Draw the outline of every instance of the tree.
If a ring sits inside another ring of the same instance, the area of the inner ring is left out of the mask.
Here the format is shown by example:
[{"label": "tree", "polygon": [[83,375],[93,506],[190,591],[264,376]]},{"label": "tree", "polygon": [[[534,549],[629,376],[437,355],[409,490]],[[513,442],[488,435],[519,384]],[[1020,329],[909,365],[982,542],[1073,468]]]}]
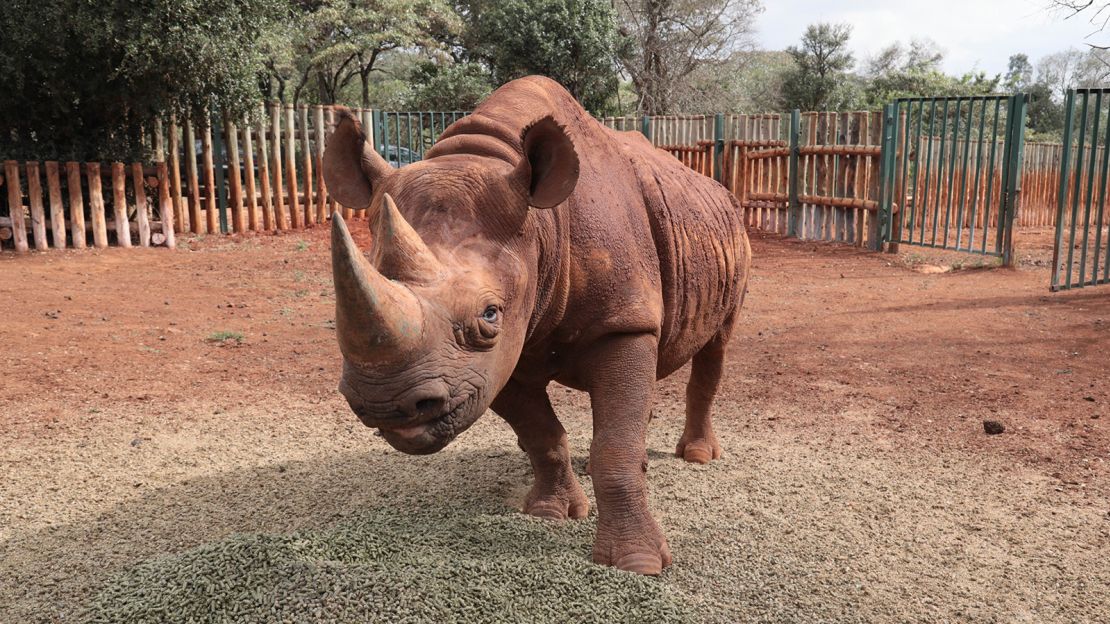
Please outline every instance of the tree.
[{"label": "tree", "polygon": [[741,52],[751,50],[755,17],[762,8],[758,0],[616,0],[621,34],[628,38],[620,53],[622,66],[630,77],[640,98],[640,109],[645,114],[662,114],[674,112],[678,94],[689,88],[693,77],[707,65],[724,64]]},{"label": "tree", "polygon": [[1010,56],[1009,61],[1008,70],[1003,81],[1003,83],[1007,89],[1014,92],[1025,91],[1031,86],[1033,79],[1034,69],[1027,55],[1019,53]]},{"label": "tree", "polygon": [[838,107],[837,90],[847,82],[846,75],[853,66],[855,61],[847,46],[851,33],[851,25],[820,23],[808,26],[799,46],[792,46],[787,49],[796,66],[785,82],[783,93],[784,104],[788,108],[799,108],[803,110],[825,110]]},{"label": "tree", "polygon": [[439,64],[426,60],[413,71],[410,78],[411,90],[406,99],[407,108],[418,110],[468,110],[473,108],[491,92],[493,87],[492,80],[488,72],[480,65],[472,62],[446,63]]},{"label": "tree", "polygon": [[5,0],[0,5],[0,101],[0,149],[7,158],[125,159],[140,156],[144,133],[150,129],[154,117],[172,112],[198,112],[207,107],[243,114],[254,109],[261,97],[257,78],[264,62],[255,43],[278,20],[285,5],[283,0],[147,0],[143,2],[74,2],[70,0]]},{"label": "tree", "polygon": [[[277,83],[276,96],[283,100],[289,95],[296,102],[309,82],[316,82],[316,100],[328,104],[337,102],[348,85],[358,82],[360,103],[364,107],[370,106],[371,73],[376,72],[383,57],[393,51],[416,49],[433,54],[442,49],[441,41],[450,33],[457,32],[461,25],[458,15],[446,0],[303,0],[298,6],[293,18],[271,41],[266,41],[268,79]],[[286,86],[292,84],[292,93],[287,93]]]},{"label": "tree", "polygon": [[1027,140],[1035,140],[1039,138],[1052,140],[1057,142],[1061,140],[1061,134],[1064,124],[1064,108],[1063,103],[1055,98],[1052,90],[1047,84],[1038,82],[1029,87],[1028,92],[1030,99],[1027,109],[1027,125],[1034,135]]},{"label": "tree", "polygon": [[[1110,2],[1104,2],[1093,0],[1051,0],[1050,7],[1057,12],[1063,15],[1063,19],[1071,19],[1081,15],[1087,17],[1093,29],[1086,39],[1105,31],[1110,22]],[[1109,49],[1109,45],[1089,43],[1092,48]]]},{"label": "tree", "polygon": [[[500,0],[467,2],[461,7],[468,26],[461,43],[466,49],[459,55],[464,59],[488,66],[494,84],[500,84],[528,74],[542,74],[560,82],[589,110],[600,113],[617,90],[618,80],[616,58],[619,39],[616,31],[614,14],[608,0]],[[475,77],[475,68],[467,70]]]}]

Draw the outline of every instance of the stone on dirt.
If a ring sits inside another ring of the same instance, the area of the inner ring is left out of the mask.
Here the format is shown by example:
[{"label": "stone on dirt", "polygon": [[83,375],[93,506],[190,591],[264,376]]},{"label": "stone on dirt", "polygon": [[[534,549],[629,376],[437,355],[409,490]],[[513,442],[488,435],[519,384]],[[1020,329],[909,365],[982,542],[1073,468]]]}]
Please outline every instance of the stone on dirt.
[{"label": "stone on dirt", "polygon": [[983,427],[986,434],[990,435],[994,435],[1003,433],[1005,429],[1001,422],[991,420],[983,421]]}]

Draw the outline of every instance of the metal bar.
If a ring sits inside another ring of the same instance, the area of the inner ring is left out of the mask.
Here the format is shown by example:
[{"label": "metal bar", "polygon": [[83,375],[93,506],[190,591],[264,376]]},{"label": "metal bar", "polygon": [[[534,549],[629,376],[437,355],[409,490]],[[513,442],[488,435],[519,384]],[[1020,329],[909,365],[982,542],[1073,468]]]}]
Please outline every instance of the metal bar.
[{"label": "metal bar", "polygon": [[[901,188],[898,217],[899,227],[897,228],[898,234],[898,240],[895,242],[902,242],[903,237],[902,232],[905,232],[906,202],[906,183],[908,175],[907,170],[909,159],[909,146],[912,123],[913,102],[909,100],[906,112],[906,122],[902,138],[902,152],[901,175],[898,188]],[[892,235],[894,230],[892,227]],[[896,102],[896,109],[898,105]]]},{"label": "metal bar", "polygon": [[1065,101],[1065,120],[1058,193],[1057,198],[1057,207],[1055,241],[1053,259],[1053,273],[1051,289],[1057,290],[1060,282],[1060,256],[1063,234],[1064,213],[1066,204],[1070,163],[1070,150],[1074,117],[1074,102],[1075,90],[1068,90]]},{"label": "metal bar", "polygon": [[225,234],[229,232],[227,211],[228,207],[227,190],[225,182],[225,172],[226,160],[223,133],[219,116],[214,114],[211,118],[213,141],[213,146],[215,161],[215,188],[212,192],[216,194],[218,205],[218,212],[220,232]]},{"label": "metal bar", "polygon": [[1009,143],[1011,147],[1010,170],[1008,177],[1007,206],[1004,226],[1005,230],[1002,249],[1002,265],[1006,267],[1012,266],[1013,260],[1013,226],[1021,205],[1022,189],[1022,173],[1025,119],[1027,96],[1023,94],[1015,94],[1013,98],[1011,125],[1012,131],[1009,135]]},{"label": "metal bar", "polygon": [[933,227],[931,243],[936,245],[937,231],[940,211],[941,193],[941,189],[944,167],[944,150],[947,133],[948,107],[948,101],[944,99],[944,106],[943,115],[940,133],[940,141],[938,157],[938,167],[936,197],[935,205],[933,213]]},{"label": "metal bar", "polygon": [[1013,130],[1012,121],[1015,113],[1013,98],[1007,100],[1007,119],[1005,129],[1003,160],[1001,174],[1000,196],[1001,202],[995,233],[995,251],[1003,251],[1003,242],[1006,219],[1010,205],[1009,182],[1012,174],[1011,143]]},{"label": "metal bar", "polygon": [[1101,116],[1102,100],[1102,91],[1096,91],[1094,117],[1092,131],[1092,153],[1088,170],[1087,193],[1084,212],[1083,229],[1079,270],[1079,280],[1078,284],[1081,288],[1086,280],[1086,270],[1090,224],[1090,216],[1092,205],[1096,167],[1099,129]]},{"label": "metal bar", "polygon": [[[923,99],[918,102],[918,113],[913,146],[914,154],[914,160],[913,175],[911,184],[912,192],[912,202],[909,219],[909,233],[907,242],[912,243],[917,215],[917,209],[919,205],[919,186],[921,167],[921,132],[925,113],[924,110],[925,101]],[[924,213],[921,218],[924,219]],[[928,173],[926,170],[926,178]]]},{"label": "metal bar", "polygon": [[713,171],[714,179],[718,181],[722,181],[722,160],[724,148],[724,113],[716,113],[714,117],[714,124],[713,129],[714,133],[713,156]]},{"label": "metal bar", "polygon": [[933,151],[933,133],[936,114],[936,98],[931,99],[930,118],[928,132],[928,138],[927,161],[925,172],[925,180],[924,191],[922,196],[923,204],[922,209],[921,232],[918,244],[924,244],[924,239],[926,226],[928,205],[928,197],[930,185],[932,167]]},{"label": "metal bar", "polygon": [[890,224],[890,217],[893,191],[895,154],[897,129],[897,114],[898,102],[884,106],[881,124],[881,135],[882,149],[880,157],[880,181],[878,203],[878,211],[875,216],[878,220],[878,234],[872,242],[872,249],[878,251],[882,249],[883,240],[889,240],[891,231]]},{"label": "metal bar", "polygon": [[1001,109],[1001,99],[996,99],[995,104],[990,155],[988,167],[989,175],[989,182],[987,188],[987,194],[984,205],[985,210],[984,215],[984,229],[981,253],[987,253],[986,249],[991,211],[993,207],[992,201],[993,197],[995,165],[998,137],[998,125]]},{"label": "metal bar", "polygon": [[[394,152],[393,156],[396,157],[397,168],[400,168],[402,164],[400,157],[400,143],[401,139],[400,130],[400,112],[393,112],[395,140],[392,146]],[[388,151],[390,146],[386,146]]]},{"label": "metal bar", "polygon": [[[1099,259],[1101,248],[1101,243],[1107,182],[1107,177],[1110,172],[1110,120],[1106,125],[1106,137],[1104,141],[1100,182],[1100,187],[1095,231],[1096,235],[1092,271],[1092,278],[1091,283],[1095,284],[1099,283],[1098,277]],[[1107,270],[1102,271],[1104,280],[1110,272],[1110,254],[1107,254]],[[1110,236],[1108,236],[1108,245],[1110,245]]]},{"label": "metal bar", "polygon": [[788,162],[789,207],[788,228],[788,236],[797,237],[800,217],[799,198],[799,146],[800,124],[800,112],[797,108],[791,111],[789,134],[790,148],[790,154]]},{"label": "metal bar", "polygon": [[957,220],[956,249],[960,249],[961,246],[964,223],[963,219],[966,205],[967,177],[969,164],[971,132],[972,122],[974,110],[974,100],[968,104],[968,122],[966,127],[960,178],[959,206],[957,212]]},{"label": "metal bar", "polygon": [[1081,192],[1080,186],[1082,181],[1083,155],[1085,144],[1089,97],[1089,92],[1082,92],[1083,96],[1082,111],[1080,119],[1079,134],[1077,146],[1074,191],[1072,195],[1072,205],[1068,249],[1067,272],[1065,283],[1067,288],[1071,288],[1072,284],[1073,263],[1076,222],[1078,214],[1078,203]]},{"label": "metal bar", "polygon": [[951,216],[953,201],[953,187],[955,179],[955,170],[957,154],[959,150],[958,139],[958,134],[960,122],[960,111],[963,98],[956,98],[955,119],[953,126],[953,133],[949,159],[949,170],[947,188],[947,195],[945,203],[945,224],[943,242],[943,247],[948,248],[948,241],[951,222]]},{"label": "metal bar", "polygon": [[980,107],[979,129],[977,135],[976,159],[975,172],[973,182],[973,191],[970,210],[970,228],[968,244],[968,249],[973,251],[975,246],[974,235],[977,229],[976,220],[981,179],[985,121],[986,101]]}]

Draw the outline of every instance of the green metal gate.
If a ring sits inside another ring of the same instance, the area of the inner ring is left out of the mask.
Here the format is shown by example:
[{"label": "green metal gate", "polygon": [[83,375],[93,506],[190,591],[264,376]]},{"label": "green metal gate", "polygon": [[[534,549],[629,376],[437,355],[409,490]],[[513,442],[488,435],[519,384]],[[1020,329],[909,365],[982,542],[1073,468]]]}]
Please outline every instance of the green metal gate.
[{"label": "green metal gate", "polygon": [[1107,117],[1110,112],[1110,89],[1076,89],[1068,92],[1065,103],[1065,122],[1057,207],[1052,283],[1052,291],[1110,283],[1110,232],[1105,231],[1108,219],[1103,220],[1109,166],[1107,148],[1110,143],[1110,122]]},{"label": "green metal gate", "polygon": [[430,148],[449,125],[470,113],[466,111],[434,112],[427,111],[415,112],[373,110],[374,136],[378,152],[393,166],[400,167],[423,159],[425,151]]},{"label": "green metal gate", "polygon": [[1024,93],[1010,96],[977,96],[898,99],[888,107],[885,115],[880,219],[885,239],[893,243],[916,245],[1001,257],[1004,265],[1012,264],[1012,228],[1020,201],[1023,130],[1028,98]]}]

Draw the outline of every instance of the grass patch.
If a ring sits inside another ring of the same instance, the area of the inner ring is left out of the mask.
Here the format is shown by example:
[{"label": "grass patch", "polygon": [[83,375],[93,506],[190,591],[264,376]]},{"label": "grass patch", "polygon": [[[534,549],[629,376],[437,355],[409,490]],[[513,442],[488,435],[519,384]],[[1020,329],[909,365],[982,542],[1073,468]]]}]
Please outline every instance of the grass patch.
[{"label": "grass patch", "polygon": [[241,343],[246,339],[243,333],[235,331],[218,331],[210,334],[205,341],[223,344],[233,342],[237,344]]}]

